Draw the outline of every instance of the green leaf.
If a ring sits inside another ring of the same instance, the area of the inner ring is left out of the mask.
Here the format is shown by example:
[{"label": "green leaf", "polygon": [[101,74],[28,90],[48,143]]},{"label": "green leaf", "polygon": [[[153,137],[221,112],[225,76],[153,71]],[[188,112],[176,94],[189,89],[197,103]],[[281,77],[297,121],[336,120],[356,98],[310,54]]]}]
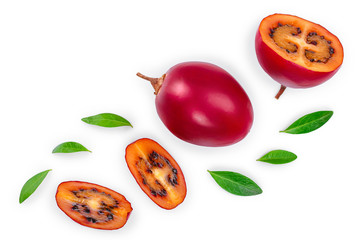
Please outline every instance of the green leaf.
[{"label": "green leaf", "polygon": [[208,171],[218,185],[228,192],[236,195],[245,196],[257,195],[262,193],[262,189],[252,180],[245,176],[235,172],[225,171],[209,171],[208,169]]},{"label": "green leaf", "polygon": [[302,134],[311,132],[319,128],[325,124],[332,116],[333,115],[333,111],[320,111],[312,113],[311,113],[304,116],[300,118],[293,123],[286,129],[279,132],[283,132],[291,134]]},{"label": "green leaf", "polygon": [[293,153],[288,151],[282,150],[274,150],[269,152],[257,160],[257,161],[268,162],[266,163],[277,164],[283,164],[288,163],[293,161],[298,157]]},{"label": "green leaf", "polygon": [[92,152],[89,150],[79,143],[75,142],[65,142],[60,144],[53,149],[52,153],[71,153],[76,152],[85,151]]},{"label": "green leaf", "polygon": [[40,185],[47,175],[50,170],[51,172],[51,169],[49,169],[39,173],[30,178],[23,186],[20,193],[19,202],[20,204],[26,200],[38,187]]},{"label": "green leaf", "polygon": [[104,113],[100,114],[84,118],[80,119],[84,122],[93,125],[112,128],[112,127],[127,126],[133,127],[129,121],[122,117],[118,115],[110,113]]}]

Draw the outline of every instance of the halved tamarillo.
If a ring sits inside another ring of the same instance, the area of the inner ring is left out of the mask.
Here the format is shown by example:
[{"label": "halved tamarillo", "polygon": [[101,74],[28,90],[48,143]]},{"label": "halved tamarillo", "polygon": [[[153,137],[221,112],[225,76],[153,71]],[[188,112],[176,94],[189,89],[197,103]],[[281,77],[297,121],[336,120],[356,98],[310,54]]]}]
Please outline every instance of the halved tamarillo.
[{"label": "halved tamarillo", "polygon": [[68,182],[63,182],[57,187],[56,200],[57,204],[61,210],[73,220],[81,225],[97,229],[110,230],[118,229],[124,226],[127,221],[132,209],[130,202],[128,202],[124,196],[108,188],[95,184],[86,182],[74,181],[66,181]]},{"label": "halved tamarillo", "polygon": [[142,138],[132,143],[127,146],[125,158],[130,171],[140,187],[149,197],[149,198],[159,206],[165,209],[172,209],[176,207],[185,200],[186,193],[186,183],[181,169],[172,156],[161,146],[156,142],[147,138]]},{"label": "halved tamarillo", "polygon": [[281,84],[281,88],[276,97],[278,99],[287,87],[296,88],[307,88],[316,86],[330,79],[339,69],[343,61],[343,48],[338,38],[322,26],[296,16],[281,14],[274,14],[267,17],[262,20],[256,34],[255,45],[258,60],[264,71],[270,75],[273,79]]},{"label": "halved tamarillo", "polygon": [[223,69],[216,65],[204,62],[184,62],[171,67],[161,78],[150,78],[138,73],[138,76],[150,81],[155,90],[156,97],[155,102],[158,115],[167,128],[177,137],[187,142],[198,145],[205,146],[217,147],[230,145],[238,142],[244,138],[250,130],[253,122],[253,109],[249,98],[244,90],[236,80],[236,79]]}]

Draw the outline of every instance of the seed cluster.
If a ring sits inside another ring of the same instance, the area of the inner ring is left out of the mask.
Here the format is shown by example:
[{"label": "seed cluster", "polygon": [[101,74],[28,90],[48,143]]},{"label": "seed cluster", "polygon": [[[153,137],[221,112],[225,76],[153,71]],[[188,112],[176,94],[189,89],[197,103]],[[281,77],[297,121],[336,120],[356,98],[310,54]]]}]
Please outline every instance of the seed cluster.
[{"label": "seed cluster", "polygon": [[[71,209],[83,215],[85,219],[89,222],[93,223],[102,222],[106,222],[110,221],[114,219],[114,214],[112,210],[119,207],[119,202],[113,198],[110,194],[106,194],[105,192],[100,192],[95,188],[90,189],[80,189],[77,191],[72,191],[73,195],[79,200],[74,202]],[[96,209],[90,209],[86,202],[94,199],[99,202],[99,207]]]},{"label": "seed cluster", "polygon": [[161,179],[156,179],[152,172],[156,169],[161,169],[166,168],[167,173],[166,180],[167,183],[174,187],[174,186],[178,185],[177,169],[173,167],[168,159],[154,151],[149,154],[147,159],[139,158],[139,162],[137,163],[139,172],[142,177],[142,183],[148,187],[150,191],[151,195],[156,196],[163,197],[167,195],[167,192],[163,185],[164,183],[159,180]]},{"label": "seed cluster", "polygon": [[[327,40],[324,36],[319,36],[315,31],[309,33],[305,38],[306,44],[317,46],[316,52],[313,48],[304,50],[305,57],[311,62],[326,63],[331,58],[335,51],[331,45],[331,41]],[[290,41],[286,40],[286,36],[300,37],[302,30],[298,27],[293,26],[289,24],[284,24],[279,23],[276,27],[270,29],[269,35],[280,48],[285,50],[288,53],[296,53],[298,50],[298,46]]]},{"label": "seed cluster", "polygon": [[311,62],[326,63],[332,56],[335,52],[334,48],[331,45],[331,41],[327,40],[326,40],[324,36],[320,36],[315,32],[310,32],[307,36],[305,41],[309,44],[319,47],[319,51],[317,52],[310,50],[306,49],[305,51],[305,55],[307,59]]},{"label": "seed cluster", "polygon": [[288,36],[290,35],[294,37],[298,37],[302,32],[300,28],[299,27],[295,27],[291,25],[287,24],[284,25],[280,23],[278,23],[277,27],[271,28],[270,31],[269,35],[280,48],[284,50],[288,53],[296,53],[298,50],[298,46],[294,43],[285,39],[284,36]]}]

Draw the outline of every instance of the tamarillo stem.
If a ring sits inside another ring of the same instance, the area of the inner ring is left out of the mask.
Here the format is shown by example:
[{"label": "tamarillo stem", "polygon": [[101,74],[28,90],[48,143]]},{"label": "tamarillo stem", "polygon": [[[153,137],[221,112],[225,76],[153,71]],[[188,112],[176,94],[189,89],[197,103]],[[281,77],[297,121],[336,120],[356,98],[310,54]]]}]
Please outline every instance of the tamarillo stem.
[{"label": "tamarillo stem", "polygon": [[166,74],[164,74],[159,78],[154,78],[146,76],[138,72],[136,75],[141,78],[145,80],[150,81],[150,82],[153,87],[155,91],[154,94],[157,95],[162,85],[165,78]]},{"label": "tamarillo stem", "polygon": [[286,88],[286,86],[282,85],[281,86],[281,87],[276,96],[274,97],[277,99],[281,98],[280,97],[284,92]]}]

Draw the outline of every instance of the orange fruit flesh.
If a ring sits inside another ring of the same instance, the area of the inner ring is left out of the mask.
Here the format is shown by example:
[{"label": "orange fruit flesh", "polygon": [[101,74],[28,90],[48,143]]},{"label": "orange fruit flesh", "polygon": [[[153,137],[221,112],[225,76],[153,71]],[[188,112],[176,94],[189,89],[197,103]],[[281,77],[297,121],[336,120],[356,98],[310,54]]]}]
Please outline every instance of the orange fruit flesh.
[{"label": "orange fruit flesh", "polygon": [[85,219],[90,222],[97,223],[101,223],[110,221],[114,219],[114,215],[116,215],[119,213],[119,209],[118,202],[110,196],[104,193],[100,193],[96,190],[88,189],[80,189],[83,191],[76,191],[68,192],[62,195],[65,199],[71,203],[71,209],[77,212]]},{"label": "orange fruit flesh", "polygon": [[259,29],[262,38],[265,43],[278,54],[285,59],[311,70],[321,72],[329,72],[335,70],[342,64],[343,58],[343,49],[339,39],[321,26],[301,18],[295,16],[279,14],[274,14],[264,19],[261,23]]},{"label": "orange fruit flesh", "polygon": [[95,184],[74,181],[72,182],[65,182],[59,185],[57,195],[56,193],[56,198],[58,205],[67,215],[80,224],[90,227],[101,229],[116,229],[122,227],[126,222],[129,215],[132,210],[131,204],[120,194],[109,189]]},{"label": "orange fruit flesh", "polygon": [[143,183],[145,185],[149,188],[151,194],[156,197],[157,195],[161,197],[162,196],[171,195],[176,198],[178,196],[173,193],[175,185],[177,185],[177,174],[174,173],[177,171],[165,157],[154,151],[149,154],[149,157],[145,158],[140,157],[136,163],[137,169],[139,173],[142,177]]},{"label": "orange fruit flesh", "polygon": [[184,200],[186,193],[186,184],[181,170],[179,166],[169,153],[157,143],[150,139],[140,139],[128,146],[126,152],[126,160],[130,170],[139,185],[146,194],[156,203],[160,206],[166,209],[171,209],[175,207]]}]

